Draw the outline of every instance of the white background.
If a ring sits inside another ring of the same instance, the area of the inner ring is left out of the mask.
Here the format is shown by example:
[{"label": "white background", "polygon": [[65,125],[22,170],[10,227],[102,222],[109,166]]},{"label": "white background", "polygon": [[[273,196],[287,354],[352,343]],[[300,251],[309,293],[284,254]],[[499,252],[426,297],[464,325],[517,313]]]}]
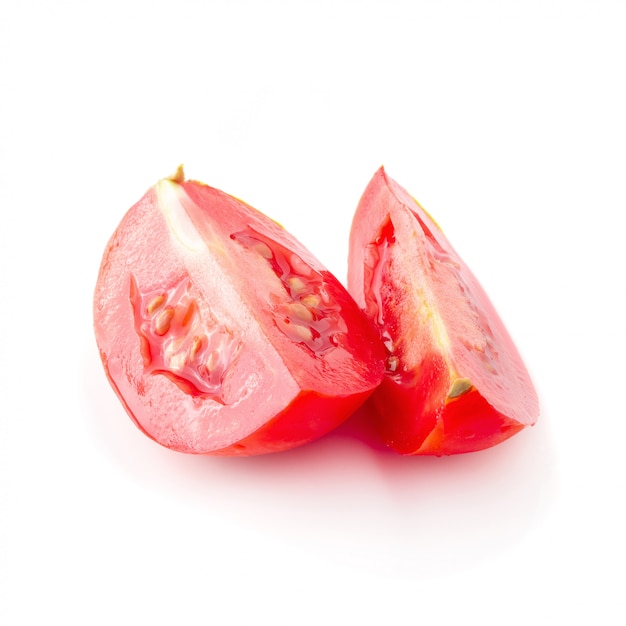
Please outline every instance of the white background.
[{"label": "white background", "polygon": [[[90,2],[2,0],[0,27],[0,624],[245,624],[465,623],[502,624],[550,623],[625,624],[625,459],[624,210],[626,206],[626,6],[614,1],[475,2],[395,1],[242,2]],[[239,197],[278,220],[344,280],[350,220],[361,193],[380,164],[429,210],[487,289],[523,354],[540,396],[542,415],[537,425],[491,451],[451,458],[401,458],[358,441],[349,424],[318,442],[290,453],[251,459],[188,457],[161,448],[134,428],[104,378],[93,336],[90,304],[103,249],[126,209],[183,161],[187,174]]]}]

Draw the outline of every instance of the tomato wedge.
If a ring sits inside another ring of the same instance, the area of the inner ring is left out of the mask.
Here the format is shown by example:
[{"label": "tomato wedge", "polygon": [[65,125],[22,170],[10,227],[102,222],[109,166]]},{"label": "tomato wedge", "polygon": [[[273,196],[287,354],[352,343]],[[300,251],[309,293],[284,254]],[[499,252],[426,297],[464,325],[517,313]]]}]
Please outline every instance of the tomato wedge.
[{"label": "tomato wedge", "polygon": [[454,454],[484,449],[505,440],[526,426],[534,424],[539,413],[538,399],[531,380],[519,354],[501,320],[480,284],[426,211],[381,168],[366,188],[354,216],[350,238],[348,289],[377,327],[387,351],[385,380],[372,397],[376,429],[388,446],[403,454]]},{"label": "tomato wedge", "polygon": [[127,213],[111,239],[103,257],[94,297],[95,333],[105,371],[113,387],[132,419],[146,434],[169,449],[198,454],[251,455],[284,450],[318,438],[346,419],[375,389],[384,375],[384,352],[377,331],[336,278],[292,236],[273,221],[236,198],[198,182],[185,180],[181,167],[173,177],[161,180]]}]

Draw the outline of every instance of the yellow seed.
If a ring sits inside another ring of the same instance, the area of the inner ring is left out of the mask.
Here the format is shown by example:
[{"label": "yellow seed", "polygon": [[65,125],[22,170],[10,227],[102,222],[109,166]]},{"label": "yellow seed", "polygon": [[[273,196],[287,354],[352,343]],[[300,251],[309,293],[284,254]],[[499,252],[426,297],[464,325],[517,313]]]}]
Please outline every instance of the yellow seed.
[{"label": "yellow seed", "polygon": [[302,326],[298,324],[291,324],[289,328],[290,335],[295,336],[295,340],[299,339],[305,342],[312,342],[313,336],[311,329],[305,326]]},{"label": "yellow seed", "polygon": [[305,306],[299,302],[295,302],[289,305],[289,310],[290,314],[300,320],[304,321],[309,322],[313,320],[313,315],[311,311]]},{"label": "yellow seed", "polygon": [[222,353],[218,350],[213,350],[210,354],[207,360],[205,365],[207,372],[212,373],[216,370],[223,369],[222,358]]},{"label": "yellow seed", "polygon": [[306,288],[306,284],[300,277],[296,276],[292,276],[287,279],[288,285],[292,293],[298,294],[303,292]]},{"label": "yellow seed", "polygon": [[181,322],[182,326],[186,326],[190,322],[194,316],[196,312],[197,306],[195,301],[191,301],[187,310],[184,317]]},{"label": "yellow seed", "polygon": [[261,256],[266,259],[270,259],[273,257],[273,253],[270,247],[264,243],[260,241],[255,241],[253,245],[250,247],[254,250]]},{"label": "yellow seed", "polygon": [[313,274],[313,270],[300,256],[293,252],[289,257],[288,261],[293,270],[293,272],[300,275],[304,277],[309,277]]},{"label": "yellow seed", "polygon": [[151,300],[147,307],[147,310],[150,315],[154,314],[158,309],[162,306],[166,299],[164,295],[158,295]]},{"label": "yellow seed", "polygon": [[155,333],[160,336],[164,335],[168,332],[170,328],[171,322],[174,316],[174,309],[171,307],[167,307],[157,316],[155,324]]},{"label": "yellow seed", "polygon": [[200,350],[202,346],[203,342],[201,337],[200,337],[195,336],[193,340],[192,345],[189,352],[190,360],[193,361]]},{"label": "yellow seed", "polygon": [[314,309],[319,306],[321,302],[321,298],[316,294],[309,294],[301,299],[301,302],[306,306]]}]

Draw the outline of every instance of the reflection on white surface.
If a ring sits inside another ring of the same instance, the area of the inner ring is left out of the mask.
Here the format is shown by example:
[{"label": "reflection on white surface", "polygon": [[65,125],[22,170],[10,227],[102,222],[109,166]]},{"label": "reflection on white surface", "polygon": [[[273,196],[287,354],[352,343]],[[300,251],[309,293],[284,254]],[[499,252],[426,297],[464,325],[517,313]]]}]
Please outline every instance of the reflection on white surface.
[{"label": "reflection on white surface", "polygon": [[547,424],[537,426],[492,449],[479,453],[440,458],[402,457],[383,448],[352,420],[321,440],[290,452],[247,458],[194,457],[171,452],[150,441],[132,425],[99,371],[99,364],[90,353],[86,370],[89,374],[86,410],[94,447],[139,487],[157,491],[164,499],[176,501],[199,512],[208,511],[230,524],[246,527],[328,561],[394,577],[424,578],[459,571],[506,550],[522,540],[529,529],[548,513],[558,488],[555,452]]}]

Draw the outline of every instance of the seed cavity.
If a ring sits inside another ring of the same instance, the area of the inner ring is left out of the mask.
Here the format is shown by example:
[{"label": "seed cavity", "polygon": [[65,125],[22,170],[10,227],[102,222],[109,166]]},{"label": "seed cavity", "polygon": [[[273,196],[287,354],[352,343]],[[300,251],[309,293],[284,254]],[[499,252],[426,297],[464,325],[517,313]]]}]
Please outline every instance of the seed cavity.
[{"label": "seed cavity", "polygon": [[284,297],[280,302],[270,305],[276,327],[292,341],[302,345],[317,354],[321,354],[341,344],[341,336],[347,334],[347,327],[341,316],[341,307],[334,302],[329,291],[330,287],[324,273],[316,271],[297,254],[269,237],[250,227],[246,230],[231,234],[231,238],[252,253],[257,253],[265,259],[280,281],[284,292]]},{"label": "seed cavity", "polygon": [[385,325],[383,297],[384,278],[391,260],[391,251],[395,241],[395,229],[390,217],[387,215],[373,241],[366,246],[364,257],[364,291],[366,295],[366,312],[370,318],[374,320],[379,328],[384,329]]},{"label": "seed cavity", "polygon": [[388,376],[397,382],[401,382],[404,373],[394,337],[391,320],[385,318],[385,281],[391,260],[391,253],[396,240],[394,226],[388,214],[374,238],[365,248],[364,257],[364,278],[365,310],[368,316],[373,319],[379,330],[381,338],[387,354],[386,365],[386,371]]},{"label": "seed cavity", "polygon": [[223,382],[236,362],[242,342],[228,326],[219,322],[206,303],[199,307],[198,296],[189,277],[185,275],[167,291],[142,291],[133,275],[131,275],[130,297],[134,312],[135,329],[139,336],[145,372],[152,375],[164,375],[191,396],[208,397],[224,405]]}]

